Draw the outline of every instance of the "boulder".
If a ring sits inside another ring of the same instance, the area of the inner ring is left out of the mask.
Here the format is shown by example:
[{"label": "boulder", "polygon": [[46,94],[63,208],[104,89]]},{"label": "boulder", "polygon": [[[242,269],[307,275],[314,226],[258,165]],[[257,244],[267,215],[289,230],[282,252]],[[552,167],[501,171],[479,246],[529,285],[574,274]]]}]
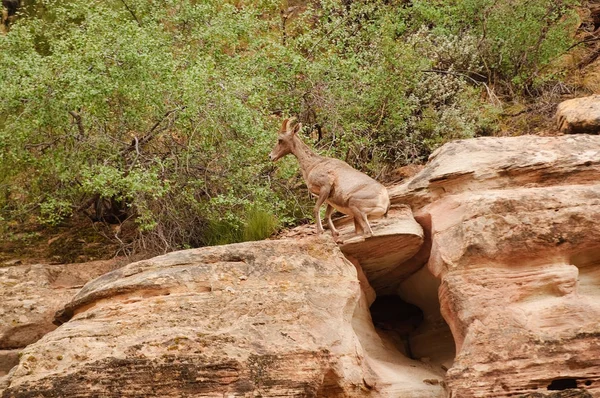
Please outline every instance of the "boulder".
[{"label": "boulder", "polygon": [[[453,142],[436,151],[423,171],[401,186],[392,189],[392,203],[408,203],[425,231],[425,247],[430,247],[427,269],[439,282],[441,313],[450,327],[456,348],[456,358],[445,379],[453,397],[550,396],[553,390],[568,390],[576,396],[596,396],[600,393],[600,229],[597,225],[600,219],[600,136],[582,136],[486,138]],[[434,317],[436,312],[431,299],[418,298],[405,283],[398,288],[398,294],[408,295],[408,301],[424,301],[423,308],[429,303]]]},{"label": "boulder", "polygon": [[562,132],[568,134],[578,134],[582,133],[593,134],[600,134],[600,95],[592,95],[592,96],[577,98],[564,101],[558,105],[555,117],[558,129]]},{"label": "boulder", "polygon": [[23,350],[19,364],[11,371],[9,383],[2,397],[60,396],[65,397],[97,396],[110,397],[253,396],[444,397],[443,373],[426,364],[406,358],[375,331],[368,310],[369,302],[363,291],[356,267],[346,260],[331,237],[325,235],[302,239],[254,242],[182,251],[127,265],[88,283],[57,315],[58,328]]}]

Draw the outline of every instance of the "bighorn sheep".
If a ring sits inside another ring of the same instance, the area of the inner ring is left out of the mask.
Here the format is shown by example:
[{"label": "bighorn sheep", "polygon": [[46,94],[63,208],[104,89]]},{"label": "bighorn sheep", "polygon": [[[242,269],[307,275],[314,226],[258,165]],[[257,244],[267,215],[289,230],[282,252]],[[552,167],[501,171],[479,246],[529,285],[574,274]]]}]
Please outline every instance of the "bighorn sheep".
[{"label": "bighorn sheep", "polygon": [[285,119],[278,134],[278,142],[270,154],[271,161],[275,161],[291,153],[298,159],[303,176],[311,193],[318,197],[314,210],[314,217],[317,223],[317,234],[323,233],[323,228],[320,216],[320,208],[325,201],[327,205],[326,214],[327,223],[332,232],[333,237],[337,242],[339,234],[333,224],[331,217],[334,209],[354,217],[355,233],[369,238],[373,233],[368,220],[368,216],[382,216],[387,215],[390,205],[387,189],[378,182],[365,174],[353,168],[344,161],[317,155],[297,136],[303,124],[299,123],[292,127],[292,123],[296,118]]}]

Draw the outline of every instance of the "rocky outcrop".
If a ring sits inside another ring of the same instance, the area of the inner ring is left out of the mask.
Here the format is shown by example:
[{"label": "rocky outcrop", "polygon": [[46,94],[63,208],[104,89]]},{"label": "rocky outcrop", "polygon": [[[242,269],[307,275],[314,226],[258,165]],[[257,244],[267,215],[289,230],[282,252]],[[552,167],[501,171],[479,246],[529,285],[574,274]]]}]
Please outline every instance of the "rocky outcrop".
[{"label": "rocky outcrop", "polygon": [[[328,234],[312,237],[313,227],[290,232],[285,239],[182,251],[125,266],[88,283],[57,315],[56,322],[63,325],[22,350],[16,367],[4,381],[4,397],[72,396],[196,396],[437,397],[600,397],[600,208],[600,136],[570,135],[557,137],[482,138],[448,143],[433,154],[427,166],[406,182],[389,189],[393,204],[388,218],[373,221],[374,236],[366,239],[354,236],[350,220],[337,220],[343,244],[336,245]],[[16,352],[6,357],[7,368],[17,363]]]},{"label": "rocky outcrop", "polygon": [[56,311],[62,308],[86,282],[111,270],[118,264],[119,260],[113,261],[99,261],[82,264],[49,265],[45,264],[23,265],[6,265],[0,268],[0,339],[0,391],[2,391],[7,374],[18,362],[19,355],[22,349],[56,328],[53,322]]},{"label": "rocky outcrop", "polygon": [[426,205],[445,196],[460,193],[493,190],[518,189],[522,187],[542,187],[576,185],[592,185],[600,182],[600,159],[598,155],[598,137],[587,135],[548,137],[527,136],[496,138],[489,137],[470,140],[460,140],[445,145],[432,154],[426,168],[405,183],[390,188],[390,194],[395,204],[409,204],[415,214]]},{"label": "rocky outcrop", "polygon": [[75,397],[95,395],[106,397],[257,396],[373,396],[444,397],[443,373],[433,371],[428,365],[408,359],[378,335],[372,325],[366,296],[362,292],[357,268],[346,260],[330,236],[294,240],[266,241],[182,251],[125,266],[88,283],[58,315],[62,326],[23,350],[19,364],[11,373],[10,383],[2,397],[56,396]]},{"label": "rocky outcrop", "polygon": [[427,167],[410,181],[393,189],[393,202],[411,203],[416,218],[425,228],[431,248],[427,269],[440,282],[439,297],[443,316],[451,328],[457,351],[455,360],[445,380],[453,397],[503,397],[547,393],[557,390],[575,389],[582,394],[600,395],[600,229],[597,225],[600,219],[600,137],[592,136],[486,138],[454,142],[443,147],[433,155]]},{"label": "rocky outcrop", "polygon": [[368,278],[369,282],[374,289],[381,293],[383,289],[389,282],[389,275],[393,273],[395,281],[400,282],[421,268],[422,264],[409,262],[419,251],[423,245],[424,237],[423,228],[415,221],[409,206],[397,206],[390,209],[386,218],[377,219],[370,221],[376,234],[368,239],[354,236],[354,228],[351,219],[346,217],[336,221],[342,243],[340,248],[346,257],[354,259],[358,262]]},{"label": "rocky outcrop", "polygon": [[[336,227],[339,231],[339,246],[346,258],[358,264],[368,278],[369,284],[380,294],[392,294],[395,289],[389,289],[390,285],[396,286],[422,267],[429,255],[429,247],[424,247],[425,236],[426,232],[423,228],[415,219],[409,206],[402,204],[391,206],[386,217],[369,220],[375,235],[367,239],[356,235],[352,219],[346,215],[334,220]],[[291,230],[285,231],[278,236],[279,239],[302,238],[316,235],[316,229],[314,225],[302,225]]]},{"label": "rocky outcrop", "polygon": [[600,134],[600,95],[592,95],[592,96],[577,98],[564,101],[558,105],[557,111],[555,116],[558,129],[563,133],[572,134],[580,133],[595,134]]},{"label": "rocky outcrop", "polygon": [[122,264],[122,259],[75,264],[50,265],[44,264],[21,265],[19,261],[4,262],[4,267],[0,267],[0,339],[0,393],[6,388],[9,382],[8,373],[18,364],[22,349],[56,328],[53,322],[56,311],[61,309],[86,282],[103,274]]}]

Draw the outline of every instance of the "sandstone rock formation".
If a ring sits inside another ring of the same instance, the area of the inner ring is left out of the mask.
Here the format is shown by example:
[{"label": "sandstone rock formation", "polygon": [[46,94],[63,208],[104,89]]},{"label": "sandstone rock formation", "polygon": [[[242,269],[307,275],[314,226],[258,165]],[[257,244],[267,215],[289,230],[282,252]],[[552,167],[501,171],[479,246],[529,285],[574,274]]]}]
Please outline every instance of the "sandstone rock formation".
[{"label": "sandstone rock formation", "polygon": [[[0,386],[2,397],[73,396],[195,396],[438,397],[466,398],[475,397],[600,397],[600,214],[600,136],[570,135],[557,137],[480,138],[449,143],[432,155],[426,167],[404,184],[389,188],[394,208],[387,219],[373,221],[374,237],[366,240],[352,237],[348,219],[337,220],[344,243],[338,248],[329,236],[310,236],[314,228],[301,228],[284,239],[183,251],[132,264],[91,281],[58,313],[57,322],[63,325],[22,350],[20,361]],[[6,368],[17,364],[16,353],[6,353]]]},{"label": "sandstone rock formation", "polygon": [[12,349],[21,348],[36,341],[55,327],[52,322],[56,311],[62,308],[87,281],[108,272],[114,268],[114,263],[109,261],[99,261],[90,263],[55,265],[40,264],[28,265],[17,265],[0,268],[0,284],[2,291],[0,298],[3,304],[0,310],[0,349]]},{"label": "sandstone rock formation", "polygon": [[577,133],[600,134],[600,95],[593,95],[587,97],[577,98],[564,101],[558,105],[556,116],[557,126],[562,133]]},{"label": "sandstone rock formation", "polygon": [[428,269],[441,283],[439,294],[442,314],[451,328],[457,350],[455,361],[445,379],[453,398],[518,396],[574,388],[582,394],[600,395],[600,239],[600,136],[585,136],[489,138],[454,142],[443,147],[433,155],[427,167],[410,181],[393,189],[393,202],[411,203],[417,220],[421,220],[432,242]]},{"label": "sandstone rock formation", "polygon": [[355,266],[346,260],[329,236],[295,240],[267,241],[181,251],[125,266],[87,284],[58,316],[62,326],[23,350],[20,363],[11,373],[10,383],[2,397],[54,396],[69,397],[96,395],[105,397],[174,396],[369,396],[444,397],[443,374],[422,363],[408,359],[377,334],[371,323],[366,296],[362,292]]}]

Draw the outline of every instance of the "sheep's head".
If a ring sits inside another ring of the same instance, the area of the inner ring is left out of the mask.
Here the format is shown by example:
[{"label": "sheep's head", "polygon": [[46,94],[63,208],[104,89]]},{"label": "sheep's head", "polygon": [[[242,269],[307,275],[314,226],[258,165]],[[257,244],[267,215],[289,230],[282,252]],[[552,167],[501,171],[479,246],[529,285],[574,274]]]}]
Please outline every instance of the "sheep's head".
[{"label": "sheep's head", "polygon": [[293,148],[294,142],[294,137],[301,128],[303,124],[299,123],[292,125],[296,118],[288,118],[283,121],[280,131],[278,133],[278,142],[269,155],[271,160],[275,161],[291,153]]}]

